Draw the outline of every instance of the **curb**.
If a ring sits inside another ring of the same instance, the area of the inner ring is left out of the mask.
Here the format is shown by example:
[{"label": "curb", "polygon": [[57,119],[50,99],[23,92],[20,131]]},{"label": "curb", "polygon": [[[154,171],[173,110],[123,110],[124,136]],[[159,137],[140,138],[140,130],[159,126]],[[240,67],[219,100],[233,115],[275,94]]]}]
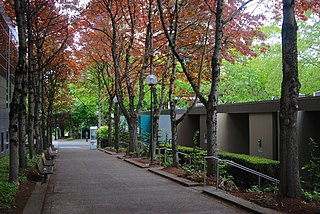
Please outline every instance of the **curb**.
[{"label": "curb", "polygon": [[263,214],[277,214],[282,213],[275,210],[263,207],[260,206],[254,203],[243,199],[232,195],[224,191],[216,190],[212,187],[208,187],[204,189],[203,188],[202,193],[203,193],[210,196],[221,199],[227,202],[234,204],[247,210],[252,211],[256,213]]},{"label": "curb", "polygon": [[[206,187],[208,188],[203,187],[202,193],[203,193],[210,196],[221,199],[225,201],[233,204],[250,211],[261,214],[277,214],[281,213],[275,210],[263,207],[260,206],[252,202],[243,199],[232,195],[224,191],[216,190],[212,188],[214,187]],[[149,168],[148,171],[164,177],[174,181],[183,185],[187,187],[192,187],[201,186],[201,184],[179,177],[176,176],[170,173],[160,170],[163,168]]]},{"label": "curb", "polygon": [[28,200],[23,210],[23,214],[41,214],[42,212],[45,196],[47,191],[48,185],[50,179],[50,175],[48,175],[46,182],[47,183],[41,184],[41,182],[37,182],[34,190]]},{"label": "curb", "polygon": [[126,158],[120,155],[119,155],[115,157],[119,158],[117,159],[123,160]]},{"label": "curb", "polygon": [[177,176],[170,173],[166,172],[160,169],[163,169],[161,168],[149,168],[148,171],[149,171],[156,174],[169,179],[174,181],[187,187],[193,187],[200,186],[200,184],[181,177],[177,177]]},{"label": "curb", "polygon": [[126,159],[124,158],[123,160],[129,163],[139,167],[142,168],[150,168],[150,166],[146,164],[144,164],[134,160],[135,159]]},{"label": "curb", "polygon": [[98,150],[102,152],[106,153],[110,155],[115,155],[118,153],[114,152],[113,152],[99,148]]}]

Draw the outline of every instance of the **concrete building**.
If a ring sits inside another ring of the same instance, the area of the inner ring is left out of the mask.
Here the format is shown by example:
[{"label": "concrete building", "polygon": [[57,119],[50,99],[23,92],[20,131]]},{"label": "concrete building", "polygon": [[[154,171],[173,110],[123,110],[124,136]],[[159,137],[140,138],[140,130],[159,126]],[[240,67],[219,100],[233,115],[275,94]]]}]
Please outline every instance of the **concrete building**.
[{"label": "concrete building", "polygon": [[[163,110],[161,113],[159,120],[159,121],[158,142],[163,143],[167,142],[170,143],[172,138],[171,135],[171,129],[170,114],[170,110]],[[144,111],[146,112],[141,112],[139,119],[139,131],[141,140],[145,142],[145,143],[149,143],[150,141],[150,112],[148,111]],[[182,109],[176,109],[177,118],[179,118],[186,110]]]},{"label": "concrete building", "polygon": [[[247,103],[230,104],[218,105],[218,118],[217,137],[218,149],[225,151],[245,154],[262,157],[270,159],[279,160],[279,139],[280,135],[279,126],[279,111],[280,103],[279,100],[267,101]],[[298,133],[300,162],[302,166],[308,161],[309,153],[309,138],[313,138],[319,145],[320,139],[320,96],[313,97],[303,97],[299,98],[298,120]],[[198,145],[202,148],[206,149],[206,112],[204,107],[195,107],[190,113],[189,117],[180,125],[178,135],[178,141],[180,145],[192,146],[194,133],[199,129],[199,138]]]},{"label": "concrete building", "polygon": [[9,134],[8,130],[9,126],[9,107],[13,90],[12,84],[13,80],[14,67],[16,63],[17,55],[17,35],[11,23],[10,19],[5,12],[3,3],[0,0],[0,157],[1,157],[9,153]]}]

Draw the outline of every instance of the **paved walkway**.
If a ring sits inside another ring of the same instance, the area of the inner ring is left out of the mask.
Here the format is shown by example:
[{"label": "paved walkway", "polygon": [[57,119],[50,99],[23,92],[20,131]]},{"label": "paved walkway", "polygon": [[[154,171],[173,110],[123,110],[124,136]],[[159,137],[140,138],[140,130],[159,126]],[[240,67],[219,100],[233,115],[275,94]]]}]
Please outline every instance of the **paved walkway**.
[{"label": "paved walkway", "polygon": [[199,188],[187,188],[169,180],[153,174],[144,169],[138,168],[115,157],[96,150],[89,150],[88,146],[60,146],[59,155],[55,162],[55,170],[49,181],[43,209],[43,214],[52,213],[56,214],[63,213],[89,213],[93,214],[100,213],[185,213],[245,213],[247,212],[219,201],[201,193]]}]

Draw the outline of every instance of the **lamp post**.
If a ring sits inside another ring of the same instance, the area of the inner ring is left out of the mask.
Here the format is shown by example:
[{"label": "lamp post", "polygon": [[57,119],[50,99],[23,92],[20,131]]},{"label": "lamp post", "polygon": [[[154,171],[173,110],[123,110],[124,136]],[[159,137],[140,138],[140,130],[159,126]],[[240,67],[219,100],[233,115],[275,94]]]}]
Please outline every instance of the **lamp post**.
[{"label": "lamp post", "polygon": [[148,85],[149,85],[151,90],[150,109],[150,144],[150,161],[152,165],[153,163],[155,152],[154,138],[153,133],[153,95],[154,87],[157,83],[157,77],[153,74],[152,73],[146,77],[146,81]]},{"label": "lamp post", "polygon": [[54,140],[57,140],[57,127],[55,127],[54,130]]},{"label": "lamp post", "polygon": [[114,119],[115,125],[115,147],[117,154],[119,150],[119,116],[118,101],[117,97],[115,96],[113,100],[113,101],[115,104],[115,121]]}]

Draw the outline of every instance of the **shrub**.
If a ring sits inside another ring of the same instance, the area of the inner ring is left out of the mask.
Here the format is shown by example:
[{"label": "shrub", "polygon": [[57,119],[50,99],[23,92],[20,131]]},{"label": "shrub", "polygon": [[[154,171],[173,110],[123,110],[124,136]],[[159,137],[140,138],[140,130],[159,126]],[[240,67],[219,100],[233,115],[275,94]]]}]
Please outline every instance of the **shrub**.
[{"label": "shrub", "polygon": [[[218,156],[219,156],[220,159],[227,159],[254,170],[267,175],[271,176],[275,178],[279,178],[279,161],[263,158],[248,155],[242,154],[238,154],[226,152],[219,152]],[[258,181],[258,176],[255,175],[234,167],[230,167],[229,166],[228,171],[235,179],[237,183],[240,183],[249,186],[257,185]],[[261,179],[262,185],[267,181],[265,179]]]},{"label": "shrub", "polygon": [[108,139],[108,126],[104,126],[100,127],[97,131],[98,137],[100,139]]},{"label": "shrub", "polygon": [[[227,159],[244,166],[264,174],[271,176],[275,178],[279,178],[279,161],[272,160],[243,154],[239,154],[221,151],[219,151],[218,156],[221,159]],[[258,177],[255,175],[242,170],[231,166],[220,161],[219,166],[219,171],[223,177],[228,177],[232,176],[238,184],[240,183],[250,187],[258,184]],[[192,167],[194,171],[203,170],[204,158],[208,152],[197,147],[192,147],[178,146],[179,151],[188,154],[192,159]],[[189,162],[185,158],[180,156],[182,165]],[[160,147],[172,148],[170,144],[160,144]],[[265,182],[270,183],[264,179],[261,179],[261,183],[263,187]]]},{"label": "shrub", "polygon": [[312,200],[320,201],[320,158],[318,154],[317,156],[317,151],[318,145],[311,137],[309,142],[310,152],[310,158],[309,162],[302,167],[302,171],[306,172],[306,177],[302,179],[302,186],[304,190],[304,198],[311,201]]}]

